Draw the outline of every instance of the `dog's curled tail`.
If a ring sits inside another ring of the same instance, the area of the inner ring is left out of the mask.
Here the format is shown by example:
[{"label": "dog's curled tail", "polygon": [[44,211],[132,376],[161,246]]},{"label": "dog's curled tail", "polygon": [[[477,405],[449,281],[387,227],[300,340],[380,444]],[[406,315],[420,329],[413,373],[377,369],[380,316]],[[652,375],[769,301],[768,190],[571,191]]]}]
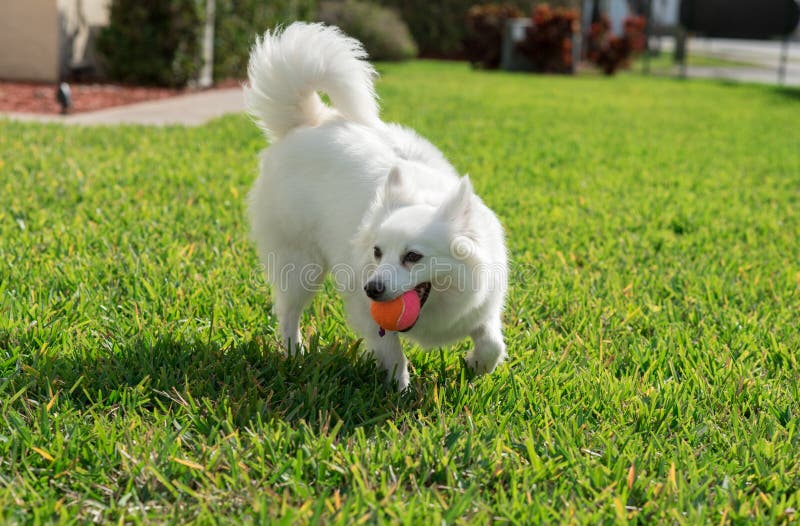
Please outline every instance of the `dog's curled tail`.
[{"label": "dog's curled tail", "polygon": [[318,91],[328,95],[335,109],[346,119],[368,125],[379,122],[377,103],[373,85],[374,69],[366,60],[366,54],[360,42],[344,35],[337,27],[297,22],[281,30],[267,31],[262,38],[258,38],[251,52],[248,68],[249,86],[245,87],[245,101],[247,109],[270,140],[277,140],[298,126],[316,126],[335,113],[320,99]]}]

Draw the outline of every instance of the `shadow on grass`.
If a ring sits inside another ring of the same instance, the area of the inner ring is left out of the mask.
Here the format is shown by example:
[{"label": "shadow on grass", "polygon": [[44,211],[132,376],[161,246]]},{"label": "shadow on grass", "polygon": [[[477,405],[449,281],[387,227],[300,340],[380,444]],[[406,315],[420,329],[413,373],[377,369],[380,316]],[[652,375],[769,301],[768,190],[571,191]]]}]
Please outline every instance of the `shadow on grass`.
[{"label": "shadow on grass", "polygon": [[800,101],[800,87],[792,86],[768,85],[759,82],[749,81],[745,81],[722,77],[711,77],[707,78],[699,77],[682,77],[678,75],[662,75],[657,72],[653,76],[660,76],[664,78],[670,78],[677,83],[684,83],[698,80],[705,81],[727,88],[742,88],[753,87],[760,88],[767,87],[766,92],[778,98],[786,100]]},{"label": "shadow on grass", "polygon": [[308,354],[287,358],[258,340],[228,347],[161,337],[153,341],[140,339],[106,352],[69,356],[32,352],[33,367],[25,367],[16,374],[16,389],[27,387],[27,393],[46,401],[52,392],[60,392],[77,405],[113,408],[117,406],[133,405],[137,411],[149,411],[158,407],[178,411],[182,405],[190,411],[213,412],[221,420],[228,420],[235,426],[245,427],[256,421],[282,420],[294,424],[304,422],[314,430],[342,420],[342,434],[360,427],[371,427],[412,408],[420,402],[414,394],[398,394],[383,384],[384,374],[370,361],[359,356],[358,342],[344,342],[329,349],[322,349],[312,340]]},{"label": "shadow on grass", "polygon": [[791,100],[795,102],[800,102],[800,87],[777,86],[773,88],[772,93],[777,97]]},{"label": "shadow on grass", "polygon": [[789,101],[800,102],[800,87],[775,85],[768,85],[766,86],[762,83],[736,80],[734,79],[717,78],[712,80],[719,85],[729,88],[766,88],[763,92],[773,98],[782,102]]}]

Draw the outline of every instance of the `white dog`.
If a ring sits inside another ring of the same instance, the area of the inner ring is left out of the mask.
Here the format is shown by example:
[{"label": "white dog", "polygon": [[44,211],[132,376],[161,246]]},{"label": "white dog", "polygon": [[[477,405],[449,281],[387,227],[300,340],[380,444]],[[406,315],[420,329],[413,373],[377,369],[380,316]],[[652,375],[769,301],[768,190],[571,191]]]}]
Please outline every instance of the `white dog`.
[{"label": "white dog", "polygon": [[[254,46],[249,61],[249,85],[244,89],[248,110],[273,144],[261,154],[260,175],[249,196],[249,208],[254,238],[267,271],[282,338],[289,352],[302,349],[299,319],[304,308],[321,285],[327,272],[331,272],[344,299],[350,325],[362,335],[369,350],[402,391],[409,383],[407,364],[397,332],[382,332],[370,314],[370,300],[388,301],[414,288],[423,303],[417,323],[404,334],[424,346],[439,346],[470,335],[475,345],[465,359],[477,373],[489,373],[507,356],[500,325],[507,283],[507,259],[502,227],[492,211],[475,195],[468,177],[461,178],[436,147],[409,129],[380,121],[372,80],[375,74],[360,43],[334,28],[318,24],[294,23],[282,31],[268,32]],[[325,105],[317,92],[328,94],[333,107]]]}]

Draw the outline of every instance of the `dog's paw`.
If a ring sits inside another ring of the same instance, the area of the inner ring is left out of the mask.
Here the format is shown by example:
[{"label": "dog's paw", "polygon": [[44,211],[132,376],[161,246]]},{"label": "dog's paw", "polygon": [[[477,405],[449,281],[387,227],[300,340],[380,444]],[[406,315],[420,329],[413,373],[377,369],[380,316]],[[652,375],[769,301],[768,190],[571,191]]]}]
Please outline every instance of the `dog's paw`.
[{"label": "dog's paw", "polygon": [[364,356],[370,360],[374,360],[377,366],[385,372],[385,383],[388,388],[395,388],[399,393],[404,391],[409,387],[410,377],[408,367],[404,360],[398,363],[387,360],[382,360],[382,355],[380,355],[373,349],[369,349],[364,352]]},{"label": "dog's paw", "polygon": [[294,357],[301,356],[306,354],[306,349],[303,341],[300,337],[299,330],[292,336],[288,338],[285,334],[281,340],[280,345],[280,350],[285,357]]},{"label": "dog's paw", "polygon": [[401,393],[407,390],[409,386],[410,377],[408,371],[406,370],[402,373],[393,375],[387,372],[387,384],[392,387],[395,387],[397,391]]},{"label": "dog's paw", "polygon": [[304,356],[308,352],[303,344],[295,345],[290,347],[285,342],[280,348],[283,356],[288,357],[294,358]]},{"label": "dog's paw", "polygon": [[506,355],[504,346],[484,346],[482,347],[477,347],[468,352],[465,358],[466,365],[475,373],[479,375],[492,373],[496,368],[500,364],[505,360]]}]

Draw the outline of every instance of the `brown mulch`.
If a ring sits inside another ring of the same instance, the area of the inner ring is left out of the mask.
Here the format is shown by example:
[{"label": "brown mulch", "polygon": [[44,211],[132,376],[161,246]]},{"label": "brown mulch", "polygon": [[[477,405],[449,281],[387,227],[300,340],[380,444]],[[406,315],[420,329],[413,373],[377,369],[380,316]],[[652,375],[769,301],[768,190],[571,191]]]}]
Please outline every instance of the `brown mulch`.
[{"label": "brown mulch", "polygon": [[[162,99],[188,93],[193,90],[184,89],[132,86],[109,84],[70,83],[73,104],[69,113],[86,112],[141,102]],[[25,82],[0,81],[0,112],[15,112],[57,114],[61,112],[61,108],[56,99],[57,85]],[[215,88],[239,86],[238,81],[226,80],[217,84]]]}]

